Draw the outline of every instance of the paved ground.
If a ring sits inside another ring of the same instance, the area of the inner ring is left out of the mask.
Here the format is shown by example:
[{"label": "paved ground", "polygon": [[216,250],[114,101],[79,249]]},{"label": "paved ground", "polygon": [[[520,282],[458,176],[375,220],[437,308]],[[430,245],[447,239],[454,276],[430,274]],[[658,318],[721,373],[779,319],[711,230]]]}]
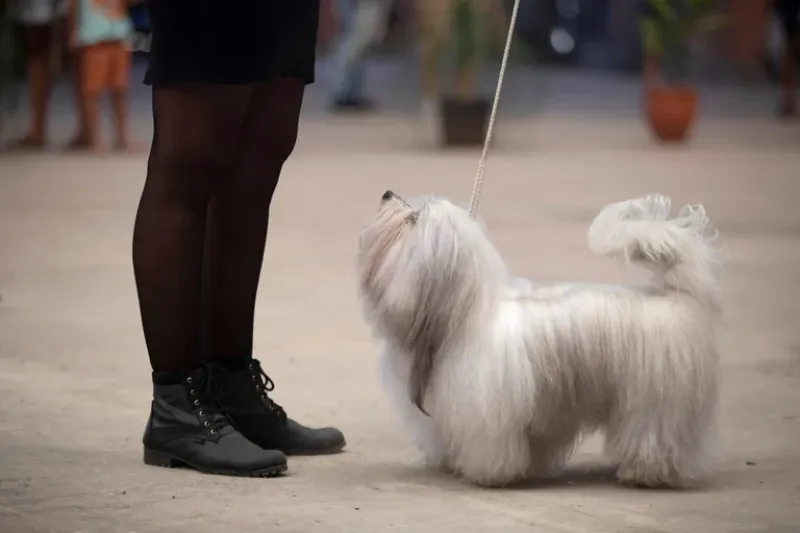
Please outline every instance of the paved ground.
[{"label": "paved ground", "polygon": [[[312,424],[334,422],[347,433],[347,452],[333,457],[291,459],[289,476],[272,480],[229,479],[143,466],[140,440],[151,390],[129,259],[131,225],[144,171],[144,157],[0,157],[0,492],[0,530],[4,533],[153,533],[167,531],[376,532],[391,531],[608,533],[612,532],[709,533],[744,532],[785,533],[800,531],[800,220],[800,130],[759,119],[710,118],[699,127],[695,144],[683,150],[651,147],[634,111],[618,119],[550,113],[540,120],[506,120],[496,155],[490,160],[482,211],[498,245],[516,271],[539,280],[572,279],[610,281],[622,278],[616,264],[588,253],[584,236],[590,219],[605,202],[659,190],[679,201],[704,202],[730,247],[731,263],[725,280],[727,320],[723,333],[724,373],[718,473],[708,490],[686,493],[629,491],[608,480],[596,441],[583,445],[563,480],[514,490],[482,490],[424,471],[377,384],[376,358],[355,297],[353,265],[358,228],[372,214],[380,194],[388,187],[406,194],[433,192],[467,200],[477,153],[435,153],[418,149],[413,122],[389,114],[365,122],[325,120],[313,112],[305,119],[297,152],[287,167],[275,206],[257,318],[257,353],[278,385],[275,397],[297,417]],[[147,121],[136,125],[146,135]]]}]

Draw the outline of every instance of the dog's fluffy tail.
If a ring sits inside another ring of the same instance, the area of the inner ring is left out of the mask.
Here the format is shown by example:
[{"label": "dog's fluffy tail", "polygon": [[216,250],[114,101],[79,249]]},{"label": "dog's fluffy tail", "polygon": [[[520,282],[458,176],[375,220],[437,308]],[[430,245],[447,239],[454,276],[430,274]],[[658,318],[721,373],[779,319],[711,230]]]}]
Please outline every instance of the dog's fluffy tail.
[{"label": "dog's fluffy tail", "polygon": [[656,274],[656,283],[666,290],[679,291],[695,297],[704,303],[715,307],[719,306],[718,280],[722,257],[721,250],[714,244],[717,234],[701,205],[685,206],[675,218],[670,218],[671,199],[661,195],[651,195],[644,197],[607,205],[595,219],[589,230],[589,247],[594,252],[641,264]]}]

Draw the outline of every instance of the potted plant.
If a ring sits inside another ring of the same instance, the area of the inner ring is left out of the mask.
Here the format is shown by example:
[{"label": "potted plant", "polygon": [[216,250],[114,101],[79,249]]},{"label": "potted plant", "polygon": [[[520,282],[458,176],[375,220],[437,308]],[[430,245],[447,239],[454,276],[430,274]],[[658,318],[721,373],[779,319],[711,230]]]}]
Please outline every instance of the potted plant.
[{"label": "potted plant", "polygon": [[692,44],[695,37],[718,27],[721,20],[715,9],[715,0],[645,0],[641,26],[645,57],[644,70],[644,82],[647,119],[657,138],[667,142],[680,142],[686,139],[696,118],[698,103],[697,89],[689,80]]},{"label": "potted plant", "polygon": [[[493,44],[490,24],[498,22],[500,12],[492,11],[493,5],[485,0],[443,0],[448,2],[445,13],[439,11],[440,7],[422,10],[432,16],[432,20],[422,20],[422,27],[435,28],[432,32],[438,42],[433,46],[422,46],[433,54],[422,62],[438,71],[444,57],[452,61],[451,66],[454,70],[453,82],[449,89],[437,94],[425,95],[426,99],[433,98],[435,103],[433,111],[438,142],[446,147],[466,147],[483,145],[491,109],[491,102],[488,96],[478,92],[478,75],[481,65],[491,50]],[[429,82],[433,72],[423,72]],[[445,23],[450,26],[441,27]],[[431,8],[435,7],[431,1]]]},{"label": "potted plant", "polygon": [[479,8],[480,1],[472,0],[451,0],[451,40],[450,45],[455,71],[453,88],[441,96],[440,104],[441,122],[441,142],[445,147],[478,146],[483,144],[488,123],[491,103],[487,96],[477,92],[477,77],[481,63],[485,59],[488,45],[488,35],[485,15]]}]

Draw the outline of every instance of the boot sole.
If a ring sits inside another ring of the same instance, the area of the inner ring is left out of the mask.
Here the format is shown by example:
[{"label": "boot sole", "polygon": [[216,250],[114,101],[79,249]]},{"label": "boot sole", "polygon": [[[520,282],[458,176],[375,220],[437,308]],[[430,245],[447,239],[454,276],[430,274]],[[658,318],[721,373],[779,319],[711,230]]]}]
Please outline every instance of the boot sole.
[{"label": "boot sole", "polygon": [[205,474],[229,476],[232,477],[250,477],[254,478],[275,477],[287,472],[288,464],[283,464],[250,471],[239,471],[220,469],[211,469],[191,463],[167,453],[154,450],[145,447],[143,457],[145,465],[169,468],[189,468]]},{"label": "boot sole", "polygon": [[336,454],[342,451],[346,446],[346,442],[343,442],[332,447],[320,450],[279,450],[287,456],[312,456],[329,455]]}]

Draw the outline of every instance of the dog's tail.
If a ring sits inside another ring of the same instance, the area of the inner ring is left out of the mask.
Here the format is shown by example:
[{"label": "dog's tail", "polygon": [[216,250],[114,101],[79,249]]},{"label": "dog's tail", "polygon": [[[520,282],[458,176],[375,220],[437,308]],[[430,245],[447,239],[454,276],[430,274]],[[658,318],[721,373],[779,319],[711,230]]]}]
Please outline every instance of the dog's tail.
[{"label": "dog's tail", "polygon": [[702,205],[686,206],[674,218],[670,218],[671,199],[661,195],[651,195],[644,197],[607,205],[595,219],[589,230],[589,247],[594,252],[641,264],[656,274],[656,283],[668,290],[683,292],[699,299],[705,304],[718,307],[719,303],[718,277],[723,259],[721,249],[714,244],[718,232],[712,227]]}]

